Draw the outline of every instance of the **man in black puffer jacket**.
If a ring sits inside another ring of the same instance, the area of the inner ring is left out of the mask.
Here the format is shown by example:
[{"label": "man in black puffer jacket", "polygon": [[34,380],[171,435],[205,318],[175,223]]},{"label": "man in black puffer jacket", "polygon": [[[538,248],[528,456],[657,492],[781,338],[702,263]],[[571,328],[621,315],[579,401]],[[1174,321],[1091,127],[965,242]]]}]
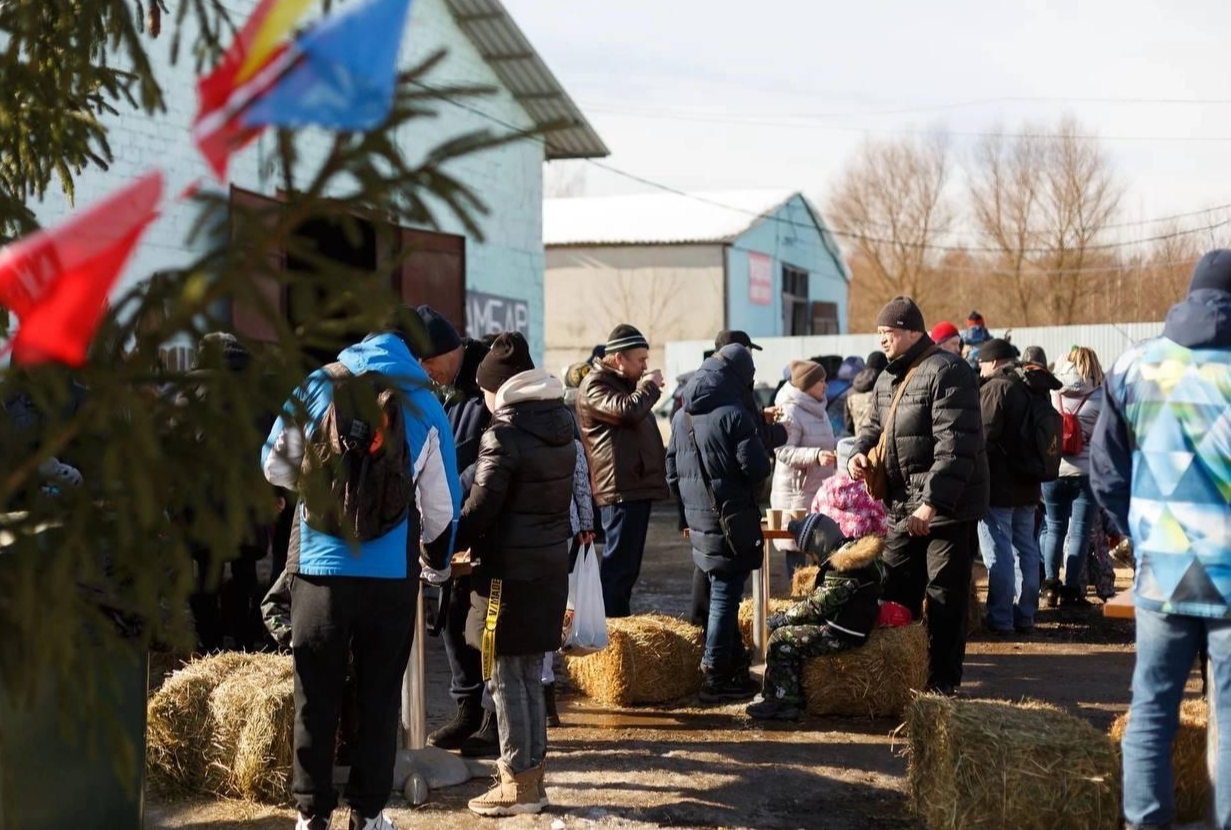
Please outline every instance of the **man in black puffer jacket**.
[{"label": "man in black puffer jacket", "polygon": [[[667,459],[667,484],[683,503],[696,565],[709,576],[711,590],[703,670],[705,677],[700,698],[706,702],[748,699],[759,690],[748,674],[738,623],[738,608],[749,573],[761,565],[760,510],[755,497],[764,479],[770,475],[769,456],[759,436],[756,421],[743,403],[743,391],[756,372],[750,352],[741,345],[729,344],[703,363],[683,393],[684,407],[674,419]],[[734,551],[721,526],[714,504],[728,519],[728,526],[754,527],[753,538],[737,540],[742,548]]]},{"label": "man in black puffer jacket", "polygon": [[468,547],[482,563],[471,577],[471,607],[467,622],[467,643],[483,651],[484,675],[489,674],[502,740],[498,782],[488,793],[469,802],[474,813],[494,816],[540,811],[547,801],[541,789],[547,736],[546,711],[541,674],[544,654],[559,649],[568,594],[570,518],[576,457],[573,418],[563,405],[563,384],[543,370],[534,369],[525,338],[516,332],[498,336],[476,375],[493,415],[491,425],[483,436],[472,488],[462,511],[457,546]]},{"label": "man in black puffer jacket", "polygon": [[[886,430],[888,434],[885,460],[888,477],[891,528],[884,553],[886,576],[884,599],[906,605],[918,620],[926,594],[931,658],[930,688],[949,694],[961,683],[972,559],[977,547],[977,522],[986,514],[989,500],[989,472],[981,422],[979,392],[974,374],[959,357],[937,349],[925,332],[923,314],[911,299],[898,296],[883,308],[876,320],[883,350],[891,361],[876,383],[868,425],[861,431],[847,470],[854,479],[863,479],[869,470],[868,456]],[[893,398],[906,375],[917,362],[919,367],[904,392],[892,424],[887,423]]]}]

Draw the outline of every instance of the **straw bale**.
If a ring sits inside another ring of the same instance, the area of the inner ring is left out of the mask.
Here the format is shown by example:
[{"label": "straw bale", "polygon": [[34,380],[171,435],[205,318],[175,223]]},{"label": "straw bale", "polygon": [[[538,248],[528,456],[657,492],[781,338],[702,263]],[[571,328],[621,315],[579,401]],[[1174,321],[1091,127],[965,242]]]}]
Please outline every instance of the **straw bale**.
[{"label": "straw bale", "polygon": [[790,590],[790,597],[794,599],[803,599],[812,593],[819,570],[819,566],[805,566],[797,569],[793,574]]},{"label": "straw bale", "polygon": [[209,705],[210,696],[224,678],[251,664],[257,655],[238,653],[223,653],[190,662],[169,676],[151,697],[147,707],[147,767],[152,781],[165,789],[176,791],[198,791],[210,765],[206,748],[212,744],[213,723]]},{"label": "straw bale", "polygon": [[572,684],[585,695],[608,705],[620,706],[666,702],[694,694],[700,689],[703,640],[701,629],[685,621],[660,614],[646,614],[608,620],[609,645],[598,653],[577,657],[565,656],[565,662]]},{"label": "straw bale", "polygon": [[[752,649],[753,645],[752,599],[748,598],[741,602],[738,613],[738,624],[745,647]],[[790,599],[770,598],[768,602],[768,616],[783,612],[797,604],[796,600]]]},{"label": "straw bale", "polygon": [[920,694],[907,707],[905,716],[909,759],[908,781],[912,807],[929,828],[1014,828],[1018,830],[1051,830],[1055,828],[1117,828],[1120,816],[1119,766],[1111,740],[1090,725],[1048,704],[1030,701],[954,700],[940,695]]},{"label": "straw bale", "polygon": [[842,715],[877,717],[900,716],[916,691],[924,689],[928,677],[929,657],[928,639],[924,625],[916,623],[907,626],[875,628],[864,646],[835,654],[812,658],[806,661],[803,678],[807,713],[815,715]]},{"label": "straw bale", "polygon": [[[1173,768],[1175,791],[1176,822],[1183,824],[1197,824],[1206,821],[1211,794],[1207,765],[1207,734],[1208,710],[1206,701],[1195,699],[1183,701],[1180,712],[1180,725],[1173,747]],[[1110,735],[1118,747],[1122,741],[1127,726],[1129,714],[1125,713],[1116,719],[1111,726]]]},{"label": "straw bale", "polygon": [[147,767],[151,780],[166,789],[277,802],[288,801],[293,719],[293,670],[290,656],[226,653],[197,659],[170,676],[148,701]]}]

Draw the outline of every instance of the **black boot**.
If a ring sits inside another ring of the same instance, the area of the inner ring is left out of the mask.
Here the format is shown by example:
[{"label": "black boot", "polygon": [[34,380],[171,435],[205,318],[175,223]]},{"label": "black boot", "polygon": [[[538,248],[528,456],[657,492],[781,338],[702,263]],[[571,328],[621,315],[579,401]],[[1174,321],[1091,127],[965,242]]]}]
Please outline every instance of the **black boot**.
[{"label": "black boot", "polygon": [[459,702],[456,714],[452,720],[427,736],[427,743],[432,746],[447,750],[456,750],[461,748],[466,739],[480,729],[484,712],[478,700],[464,699]]},{"label": "black boot", "polygon": [[719,670],[703,668],[703,682],[698,697],[702,703],[726,703],[752,699],[761,688],[748,674],[747,669],[733,674],[730,670]]},{"label": "black boot", "polygon": [[1044,581],[1041,592],[1043,601],[1047,608],[1055,609],[1060,605],[1061,591],[1061,582],[1057,579],[1053,579]]},{"label": "black boot", "polygon": [[543,691],[546,710],[546,722],[548,727],[561,727],[561,721],[558,712],[555,693],[555,682],[543,684]]},{"label": "black boot", "polygon": [[498,723],[494,712],[484,710],[480,729],[463,742],[460,749],[462,757],[494,757],[500,754]]}]

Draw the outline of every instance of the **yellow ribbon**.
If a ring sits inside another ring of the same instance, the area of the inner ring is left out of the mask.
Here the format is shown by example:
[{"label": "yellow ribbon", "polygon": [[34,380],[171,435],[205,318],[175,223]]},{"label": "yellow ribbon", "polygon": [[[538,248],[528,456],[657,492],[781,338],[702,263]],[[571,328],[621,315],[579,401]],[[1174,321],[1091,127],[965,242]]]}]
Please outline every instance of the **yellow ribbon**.
[{"label": "yellow ribbon", "polygon": [[486,681],[491,680],[494,670],[496,628],[501,601],[502,583],[501,579],[491,579],[490,588],[484,627],[481,640],[481,663],[482,679]]}]

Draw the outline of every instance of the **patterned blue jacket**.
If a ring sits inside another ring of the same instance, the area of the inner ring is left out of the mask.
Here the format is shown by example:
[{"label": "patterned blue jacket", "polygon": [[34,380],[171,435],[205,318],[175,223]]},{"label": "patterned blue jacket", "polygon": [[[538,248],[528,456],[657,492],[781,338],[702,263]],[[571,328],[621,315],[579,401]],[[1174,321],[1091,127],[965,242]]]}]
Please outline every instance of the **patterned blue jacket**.
[{"label": "patterned blue jacket", "polygon": [[[1134,603],[1139,607],[1170,614],[1218,618],[1231,616],[1231,292],[1199,288],[1170,310],[1162,336],[1138,344],[1118,360],[1106,383],[1106,398],[1091,443],[1091,476],[1095,496],[1119,528],[1132,539],[1138,562]],[[1222,265],[1231,271],[1231,254]]]}]

